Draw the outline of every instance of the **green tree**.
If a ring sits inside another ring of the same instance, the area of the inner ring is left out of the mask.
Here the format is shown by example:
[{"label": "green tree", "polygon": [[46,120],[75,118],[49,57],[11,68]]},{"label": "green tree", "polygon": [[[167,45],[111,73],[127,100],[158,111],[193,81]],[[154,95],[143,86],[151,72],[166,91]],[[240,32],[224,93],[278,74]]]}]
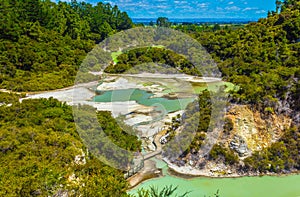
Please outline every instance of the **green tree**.
[{"label": "green tree", "polygon": [[168,21],[170,20],[166,17],[158,17],[156,21],[156,25],[160,27],[168,27],[172,24]]}]

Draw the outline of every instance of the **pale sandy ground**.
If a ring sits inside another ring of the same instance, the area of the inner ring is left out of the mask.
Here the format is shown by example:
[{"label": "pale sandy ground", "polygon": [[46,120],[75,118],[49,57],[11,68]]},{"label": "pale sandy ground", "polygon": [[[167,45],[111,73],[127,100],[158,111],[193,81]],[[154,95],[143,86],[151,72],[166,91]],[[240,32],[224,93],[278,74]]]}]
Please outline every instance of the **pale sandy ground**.
[{"label": "pale sandy ground", "polygon": [[[161,132],[156,135],[155,136],[154,143],[155,143],[157,148],[155,151],[145,155],[144,156],[145,159],[144,168],[140,169],[142,170],[136,174],[128,179],[127,179],[131,188],[132,188],[136,186],[140,183],[150,178],[159,177],[157,176],[162,176],[162,170],[157,168],[156,162],[150,158],[156,157],[158,159],[160,159],[161,156],[160,155],[162,150],[162,146],[159,141],[159,140],[164,134],[165,133]],[[149,158],[151,159],[146,159],[148,158]]]},{"label": "pale sandy ground", "polygon": [[129,115],[125,118],[127,118],[125,121],[126,124],[132,126],[133,126],[140,123],[147,121],[152,121],[153,119],[152,117],[148,115],[139,114],[137,115]]},{"label": "pale sandy ground", "polygon": [[92,98],[95,94],[86,88],[82,87],[78,87],[78,88],[75,87],[70,89],[64,90],[60,90],[47,92],[34,94],[30,94],[25,98],[20,99],[21,101],[27,99],[50,98],[51,97],[52,97],[57,99],[61,101],[71,105],[74,102],[81,100],[82,101],[88,100]]},{"label": "pale sandy ground", "polygon": [[127,179],[128,183],[129,181],[130,188],[132,188],[136,186],[140,183],[150,178],[152,178],[157,177],[161,175],[161,171],[156,167],[156,162],[151,160],[146,160],[144,164],[144,168],[136,174],[133,176]]},{"label": "pale sandy ground", "polygon": [[146,73],[134,74],[120,74],[110,75],[113,76],[133,77],[140,78],[161,78],[168,79],[175,78],[184,80],[194,82],[212,82],[219,81],[223,80],[221,78],[205,77],[198,77],[185,74],[170,74],[152,73],[148,73],[144,72]]},{"label": "pale sandy ground", "polygon": [[144,106],[139,104],[134,101],[118,102],[89,102],[85,101],[87,102],[80,102],[82,105],[82,103],[93,106],[94,107],[99,111],[111,111],[113,116],[113,117],[117,117],[121,115],[125,115],[132,112],[144,108],[142,109],[147,109],[150,107]]},{"label": "pale sandy ground", "polygon": [[144,83],[151,80],[152,79],[146,78],[131,77],[125,76],[121,76],[123,77],[109,77],[105,79],[104,83],[103,83],[97,87],[97,90],[102,91],[114,90],[131,89],[140,89],[148,91],[151,91],[154,95],[151,97],[160,97],[166,94],[167,93],[163,93],[164,88],[163,88],[156,84],[149,86],[144,86],[143,83]]},{"label": "pale sandy ground", "polygon": [[111,111],[113,116],[115,117],[129,113],[133,111],[140,110],[148,110],[153,108],[141,105],[134,101],[118,102],[93,102],[88,100],[91,100],[95,95],[96,94],[88,89],[89,87],[98,84],[96,83],[90,83],[83,85],[70,87],[64,89],[45,92],[38,93],[28,94],[26,98],[23,98],[19,100],[21,101],[27,99],[49,98],[52,97],[57,99],[62,102],[65,102],[70,105],[79,104],[84,104],[92,106],[96,108],[97,110],[102,111]]},{"label": "pale sandy ground", "polygon": [[[159,132],[166,129],[167,128],[165,124],[166,122],[170,123],[172,122],[172,118],[177,116],[177,114],[178,114],[182,115],[184,112],[184,110],[180,110],[172,113],[167,114],[165,117],[160,120],[154,122],[149,124],[144,125],[140,125],[136,126],[136,128],[139,132],[140,130],[140,136],[143,137],[151,137],[158,133]],[[153,120],[154,119],[150,116],[148,116],[141,114],[135,114],[133,115],[125,118],[129,118],[124,122],[128,122],[132,125],[143,122],[151,120]],[[133,120],[136,120],[135,124],[134,122],[133,124]]]},{"label": "pale sandy ground", "polygon": [[126,89],[143,88],[143,86],[139,84],[130,82],[126,79],[122,77],[115,79],[115,81],[113,82],[105,82],[98,86],[97,89],[98,90],[106,91],[107,90],[115,90]]},{"label": "pale sandy ground", "polygon": [[[178,173],[179,177],[181,175],[195,176],[214,177],[240,177],[245,175],[239,175],[238,173],[234,172],[233,172],[229,169],[223,164],[219,164],[211,163],[207,164],[205,168],[200,170],[187,164],[184,166],[180,167],[176,165],[171,163],[168,159],[164,158],[163,159],[167,164],[168,166],[173,172]],[[222,172],[227,172],[227,174],[223,174]]]},{"label": "pale sandy ground", "polygon": [[47,98],[53,97],[61,101],[70,104],[72,104],[74,99],[76,101],[80,100],[83,101],[91,99],[95,94],[95,93],[89,90],[89,88],[97,86],[98,82],[99,81],[92,81],[94,82],[84,83],[65,88],[56,90],[28,93],[27,94],[26,98],[21,98],[20,101],[27,99]]},{"label": "pale sandy ground", "polygon": [[180,167],[174,164],[173,164],[165,158],[163,160],[167,163],[169,168],[174,171],[180,174],[188,175],[199,176],[212,176],[212,173],[208,170],[207,169],[203,170],[199,170],[188,165]]},{"label": "pale sandy ground", "polygon": [[[283,174],[279,174],[267,172],[268,173],[250,172],[245,174],[241,174],[237,172],[236,173],[236,169],[229,169],[223,164],[213,163],[213,162],[206,164],[205,169],[197,169],[187,164],[184,166],[180,167],[171,163],[166,158],[162,159],[166,162],[171,172],[175,172],[175,175],[181,177],[188,177],[186,176],[195,177],[202,177],[223,178],[235,178],[249,176],[251,177],[254,176],[268,175],[269,176],[280,176]],[[295,172],[296,175],[299,172]]]}]

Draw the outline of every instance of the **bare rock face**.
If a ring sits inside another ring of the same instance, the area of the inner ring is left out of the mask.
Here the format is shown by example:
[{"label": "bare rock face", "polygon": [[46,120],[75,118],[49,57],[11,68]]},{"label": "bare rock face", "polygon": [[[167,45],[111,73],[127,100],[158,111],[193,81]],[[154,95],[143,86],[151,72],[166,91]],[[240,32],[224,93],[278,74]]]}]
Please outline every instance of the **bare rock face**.
[{"label": "bare rock face", "polygon": [[53,197],[69,197],[70,195],[68,190],[59,189],[56,194],[53,195]]},{"label": "bare rock face", "polygon": [[[170,160],[166,159],[171,169],[177,172],[185,174],[200,175],[218,177],[231,177],[245,175],[259,175],[261,172],[254,173],[243,168],[245,167],[244,159],[252,155],[253,152],[260,151],[264,148],[268,148],[273,143],[279,140],[287,129],[291,127],[292,120],[290,117],[283,115],[278,115],[274,113],[261,113],[258,111],[254,111],[245,105],[232,105],[225,116],[225,123],[223,131],[218,137],[216,144],[220,145],[227,153],[229,153],[228,149],[234,150],[234,154],[239,156],[237,161],[234,157],[234,163],[226,162],[226,155],[222,153],[216,158],[208,155],[203,157],[199,153],[193,153],[191,152],[183,158]],[[232,158],[232,151],[230,151],[230,152]]]},{"label": "bare rock face", "polygon": [[81,155],[76,155],[74,161],[75,164],[80,165],[85,165],[86,164],[86,160],[85,156],[86,156],[82,149],[79,151],[81,151]]},{"label": "bare rock face", "polygon": [[156,146],[153,144],[154,140],[154,139],[153,137],[149,137],[147,138],[142,138],[143,146],[146,150],[147,151],[148,151],[152,152],[156,150]]},{"label": "bare rock face", "polygon": [[247,105],[234,105],[229,111],[226,116],[227,120],[231,121],[232,125],[230,131],[224,132],[221,136],[220,141],[228,147],[236,151],[240,157],[245,157],[250,156],[253,151],[258,151],[270,146],[272,143],[277,141],[283,134],[285,129],[289,128],[292,121],[288,116],[272,114],[266,117],[262,118],[262,116],[258,111],[254,112],[249,109]]},{"label": "bare rock face", "polygon": [[238,153],[240,157],[243,157],[249,155],[249,150],[247,145],[245,139],[244,139],[240,136],[234,136],[234,139],[229,143],[229,147],[234,150]]}]

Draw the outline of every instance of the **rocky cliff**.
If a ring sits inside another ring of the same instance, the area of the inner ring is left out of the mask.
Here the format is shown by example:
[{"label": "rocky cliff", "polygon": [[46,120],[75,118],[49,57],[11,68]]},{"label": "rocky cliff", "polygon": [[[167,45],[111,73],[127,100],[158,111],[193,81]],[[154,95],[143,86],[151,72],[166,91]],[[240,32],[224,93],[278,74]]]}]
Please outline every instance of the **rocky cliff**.
[{"label": "rocky cliff", "polygon": [[280,139],[284,133],[284,131],[291,127],[292,120],[288,116],[272,114],[264,115],[257,111],[252,111],[248,106],[244,105],[233,105],[230,109],[226,115],[226,123],[230,125],[228,129],[228,125],[221,134],[219,142],[229,148],[237,152],[240,157],[243,158],[250,156],[253,151],[259,151],[270,146],[273,143]]}]

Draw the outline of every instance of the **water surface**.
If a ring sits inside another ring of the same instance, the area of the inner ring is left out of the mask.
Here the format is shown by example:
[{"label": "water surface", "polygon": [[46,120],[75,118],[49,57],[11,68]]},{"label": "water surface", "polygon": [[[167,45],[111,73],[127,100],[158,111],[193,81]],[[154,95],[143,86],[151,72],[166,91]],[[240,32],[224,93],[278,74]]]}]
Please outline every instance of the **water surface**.
[{"label": "water surface", "polygon": [[201,177],[186,179],[170,175],[167,171],[167,166],[161,162],[158,163],[159,167],[163,167],[166,176],[160,178],[152,179],[142,183],[128,193],[132,194],[136,193],[138,189],[143,188],[147,189],[152,185],[161,189],[166,185],[171,185],[178,186],[178,194],[182,194],[187,191],[191,191],[191,193],[187,196],[194,197],[215,196],[213,194],[218,190],[221,197],[300,197],[300,175],[293,175],[278,177],[274,176],[252,177],[230,178],[213,178]]},{"label": "water surface", "polygon": [[148,92],[144,90],[138,89],[122,89],[118,90],[102,91],[100,95],[95,96],[93,100],[96,102],[116,102],[135,101],[141,105],[150,106],[163,106],[167,113],[185,109],[188,104],[194,100],[195,99],[191,97],[189,98],[181,98],[171,99],[160,97],[152,97],[154,94]]}]

